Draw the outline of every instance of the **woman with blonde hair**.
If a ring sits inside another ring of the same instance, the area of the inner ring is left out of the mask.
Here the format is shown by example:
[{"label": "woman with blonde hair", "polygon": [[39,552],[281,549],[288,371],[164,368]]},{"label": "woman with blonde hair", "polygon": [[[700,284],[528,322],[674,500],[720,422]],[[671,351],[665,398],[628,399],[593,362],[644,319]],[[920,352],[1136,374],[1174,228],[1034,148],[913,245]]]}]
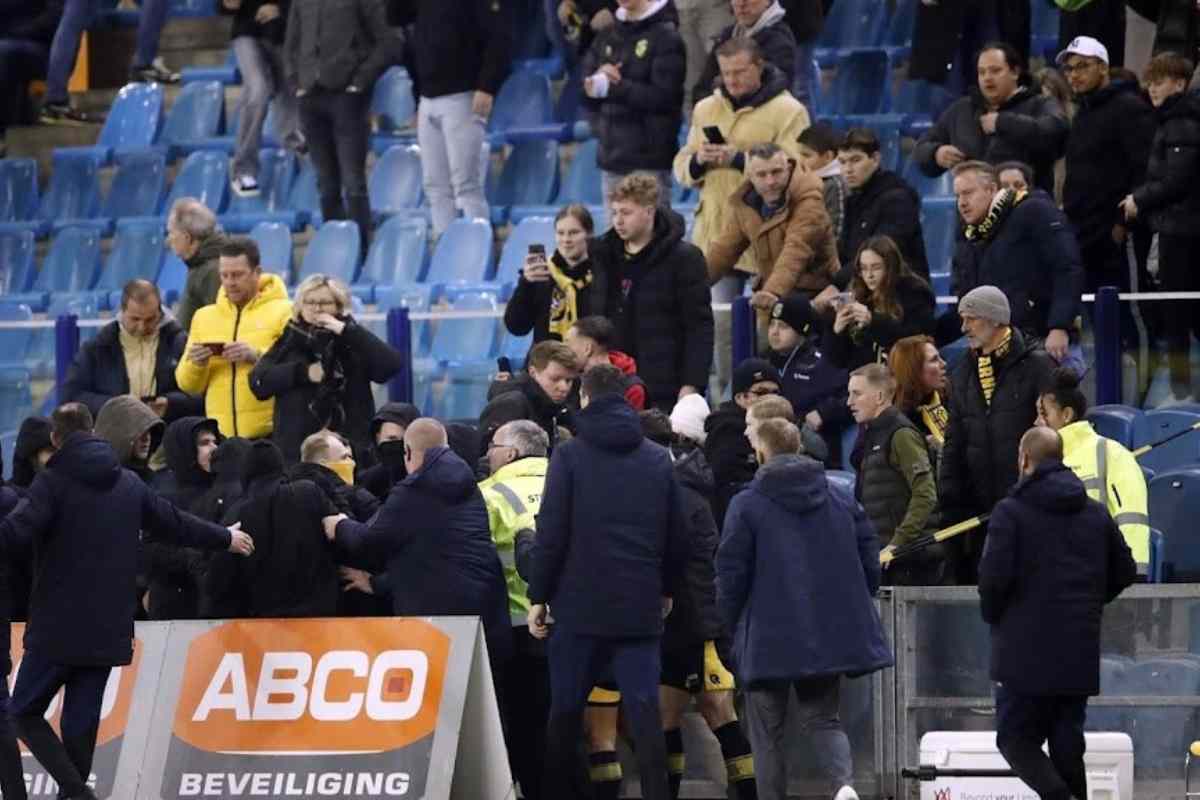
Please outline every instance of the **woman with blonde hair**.
[{"label": "woman with blonde hair", "polygon": [[315,274],[301,282],[296,291],[293,317],[280,338],[256,364],[250,378],[251,391],[261,400],[275,398],[273,438],[289,463],[298,461],[303,440],[320,429],[328,429],[346,436],[356,454],[370,454],[372,441],[369,427],[375,411],[371,382],[385,383],[401,368],[401,354],[350,317],[350,296],[347,287],[324,274]]}]

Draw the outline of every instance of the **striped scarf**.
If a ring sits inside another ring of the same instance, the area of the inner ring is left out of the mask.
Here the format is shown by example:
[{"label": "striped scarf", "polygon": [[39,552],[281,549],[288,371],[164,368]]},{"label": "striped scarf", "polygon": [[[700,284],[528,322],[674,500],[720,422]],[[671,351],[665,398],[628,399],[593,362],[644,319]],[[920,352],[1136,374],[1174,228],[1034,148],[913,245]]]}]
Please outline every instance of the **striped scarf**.
[{"label": "striped scarf", "polygon": [[560,340],[565,338],[567,332],[579,318],[578,292],[591,284],[593,279],[592,271],[588,270],[579,278],[574,278],[565,272],[558,262],[558,253],[549,262],[549,270],[554,287],[552,291],[548,327],[549,332],[558,336]]},{"label": "striped scarf", "polygon": [[998,347],[991,354],[980,354],[977,360],[977,370],[981,388],[988,406],[990,405],[995,389],[996,380],[993,361],[1004,358],[1011,349],[1011,339],[1012,335],[1011,328],[1006,329],[1004,338]]},{"label": "striped scarf", "polygon": [[918,405],[917,409],[925,426],[936,443],[940,446],[944,444],[945,434],[949,418],[948,410],[937,392],[934,392],[928,403],[922,405]]}]

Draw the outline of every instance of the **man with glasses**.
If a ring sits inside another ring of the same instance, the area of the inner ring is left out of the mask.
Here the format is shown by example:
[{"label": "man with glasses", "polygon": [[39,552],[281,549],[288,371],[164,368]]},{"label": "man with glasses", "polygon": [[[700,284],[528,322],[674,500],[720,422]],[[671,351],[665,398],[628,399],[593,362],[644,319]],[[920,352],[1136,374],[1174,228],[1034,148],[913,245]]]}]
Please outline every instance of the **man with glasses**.
[{"label": "man with glasses", "polygon": [[[1118,286],[1123,292],[1136,291],[1137,269],[1127,256],[1127,241],[1134,229],[1124,221],[1118,206],[1144,179],[1155,128],[1154,112],[1136,82],[1110,79],[1108,52],[1104,45],[1092,37],[1078,36],[1056,57],[1076,99],[1078,110],[1067,141],[1063,208],[1075,229],[1082,257],[1085,292],[1094,292],[1101,286]],[[1122,338],[1128,345],[1136,341],[1136,331],[1129,304],[1122,304]]]},{"label": "man with glasses", "polygon": [[761,397],[780,394],[781,379],[778,370],[765,359],[751,357],[735,367],[732,379],[732,399],[718,406],[705,421],[706,438],[704,443],[705,455],[715,477],[714,514],[718,523],[722,522],[729,502],[740,489],[753,478],[757,468],[754,451],[746,435],[746,414],[751,405]]}]

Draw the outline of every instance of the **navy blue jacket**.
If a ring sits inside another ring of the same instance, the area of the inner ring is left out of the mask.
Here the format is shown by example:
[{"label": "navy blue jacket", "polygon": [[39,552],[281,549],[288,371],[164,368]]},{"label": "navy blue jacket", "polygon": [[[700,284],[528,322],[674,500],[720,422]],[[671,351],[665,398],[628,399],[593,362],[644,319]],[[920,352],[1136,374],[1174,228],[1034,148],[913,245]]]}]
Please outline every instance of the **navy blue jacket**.
[{"label": "navy blue jacket", "polygon": [[350,557],[350,563],[367,568],[384,562],[396,616],[474,615],[480,616],[487,635],[489,656],[494,663],[508,659],[512,652],[511,629],[505,580],[497,550],[491,538],[487,510],[470,466],[447,447],[428,449],[423,466],[391,489],[381,509],[367,524],[348,519],[338,523],[336,541]]},{"label": "navy blue jacket", "polygon": [[[8,576],[8,554],[4,544],[4,539],[0,536],[0,638],[0,673],[0,677],[7,676],[11,670],[11,653],[10,649],[11,633],[11,611],[10,586]],[[19,501],[19,495],[9,486],[0,486],[0,519],[5,517],[15,508]]]},{"label": "navy blue jacket", "polygon": [[827,482],[821,464],[804,456],[789,455],[772,458],[730,505],[717,555],[717,600],[724,622],[733,633],[733,656],[739,681],[743,684],[869,673],[894,664],[873,599],[881,579],[878,536],[850,492]]},{"label": "navy blue jacket", "polygon": [[1027,197],[1010,211],[990,240],[982,241],[960,241],[954,255],[952,271],[952,290],[959,297],[980,285],[994,285],[1005,293],[1011,305],[1011,324],[1033,338],[1044,338],[1050,329],[1073,330],[1076,317],[1080,314],[1083,269],[1080,251],[1072,227],[1047,194],[1036,192]]},{"label": "navy blue jacket", "polygon": [[645,439],[637,413],[618,395],[596,398],[576,416],[578,436],[554,449],[537,520],[536,545],[528,594],[531,603],[547,603],[558,627],[576,634],[605,637],[655,637],[663,634],[662,597],[676,594],[690,550],[690,533],[682,496],[668,450]]},{"label": "navy blue jacket", "polygon": [[53,663],[68,665],[113,666],[129,664],[132,660],[139,536],[203,549],[226,550],[231,542],[228,530],[180,510],[154,493],[134,472],[122,468],[109,442],[89,434],[73,433],[34,480],[24,500],[0,525],[0,533],[7,545],[32,546],[34,558],[34,581],[24,648]]},{"label": "navy blue jacket", "polygon": [[980,566],[978,587],[983,618],[991,625],[991,677],[1014,693],[1030,695],[1094,695],[1099,693],[1101,609],[1136,579],[1136,565],[1120,531],[1103,505],[1089,499],[1081,479],[1059,461],[1041,463],[1032,474],[1021,480],[993,510]]}]

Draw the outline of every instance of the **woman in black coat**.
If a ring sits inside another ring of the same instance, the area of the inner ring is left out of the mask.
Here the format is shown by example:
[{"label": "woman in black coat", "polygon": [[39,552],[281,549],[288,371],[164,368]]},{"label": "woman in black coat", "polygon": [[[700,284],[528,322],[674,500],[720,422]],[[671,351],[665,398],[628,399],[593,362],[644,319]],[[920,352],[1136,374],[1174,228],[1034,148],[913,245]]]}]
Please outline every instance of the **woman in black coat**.
[{"label": "woman in black coat", "polygon": [[934,326],[935,297],[929,283],[910,271],[894,241],[885,235],[869,238],[861,245],[855,258],[849,291],[835,298],[836,317],[824,335],[824,349],[833,364],[851,370],[867,364],[886,361],[888,352],[895,342],[907,336],[932,333]]},{"label": "woman in black coat", "polygon": [[605,287],[603,274],[593,269],[588,243],[594,232],[593,218],[585,206],[577,203],[562,207],[555,219],[555,251],[548,261],[543,254],[532,253],[527,256],[516,288],[506,307],[504,321],[508,332],[518,337],[533,332],[533,344],[547,339],[564,340],[566,332],[575,321],[587,316],[604,314]]},{"label": "woman in black coat", "polygon": [[275,397],[273,438],[289,463],[298,462],[303,439],[324,427],[340,433],[350,440],[355,452],[367,452],[372,444],[369,426],[375,412],[371,383],[384,383],[400,369],[402,355],[349,317],[349,293],[345,286],[323,274],[315,274],[297,287],[294,317],[283,334],[255,366],[250,378],[251,391],[261,400]]}]

